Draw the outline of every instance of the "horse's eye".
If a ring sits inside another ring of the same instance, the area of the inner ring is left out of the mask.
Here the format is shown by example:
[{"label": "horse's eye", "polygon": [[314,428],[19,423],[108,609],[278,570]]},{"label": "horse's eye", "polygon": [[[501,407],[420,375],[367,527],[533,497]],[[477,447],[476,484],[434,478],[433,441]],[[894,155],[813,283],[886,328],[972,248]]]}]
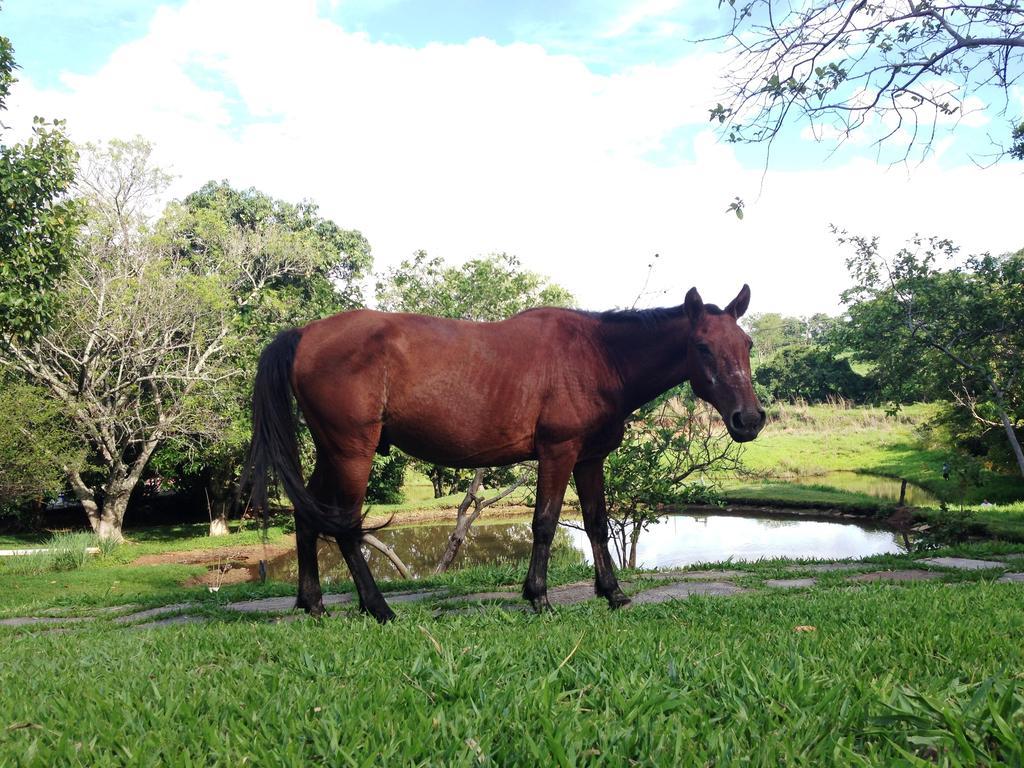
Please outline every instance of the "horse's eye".
[{"label": "horse's eye", "polygon": [[696,346],[699,353],[708,357],[712,356],[711,348],[707,345],[699,342]]}]

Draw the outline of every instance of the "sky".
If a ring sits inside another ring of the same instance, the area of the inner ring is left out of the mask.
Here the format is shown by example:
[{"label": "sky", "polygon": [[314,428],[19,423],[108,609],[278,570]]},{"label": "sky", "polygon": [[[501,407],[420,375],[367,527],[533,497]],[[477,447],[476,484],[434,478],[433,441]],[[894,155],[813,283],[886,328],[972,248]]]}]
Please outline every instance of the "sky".
[{"label": "sky", "polygon": [[[941,138],[925,161],[895,165],[867,140],[850,142],[838,152],[797,125],[780,137],[765,171],[764,149],[725,144],[708,121],[708,109],[723,99],[721,74],[730,61],[719,45],[688,42],[722,32],[726,20],[715,4],[682,0],[487,0],[172,0],[6,0],[0,11],[0,33],[11,39],[21,69],[3,121],[17,137],[36,114],[66,120],[71,137],[80,143],[141,135],[155,144],[157,161],[176,176],[169,196],[181,197],[210,180],[224,180],[289,200],[311,199],[340,226],[362,231],[372,244],[377,271],[388,268],[420,249],[456,262],[504,250],[569,289],[586,309],[677,304],[694,284],[706,300],[724,305],[748,282],[752,293],[751,311],[801,315],[840,311],[839,293],[848,285],[844,252],[829,226],[882,237],[883,249],[895,250],[916,233],[949,236],[967,252],[1016,250],[1024,246],[1019,216],[1023,166],[1010,160],[982,169],[969,158],[994,125],[980,112]],[[742,221],[727,210],[737,195],[747,203]]]}]

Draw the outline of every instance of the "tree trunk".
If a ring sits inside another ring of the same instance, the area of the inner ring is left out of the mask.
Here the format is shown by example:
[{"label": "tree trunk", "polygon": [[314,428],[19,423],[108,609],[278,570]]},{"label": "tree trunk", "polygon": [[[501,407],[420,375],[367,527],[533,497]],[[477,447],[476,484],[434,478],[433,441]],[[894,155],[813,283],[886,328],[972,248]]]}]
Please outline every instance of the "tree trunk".
[{"label": "tree trunk", "polygon": [[[476,494],[482,484],[484,473],[484,469],[477,469],[471,484],[458,508],[455,528],[450,535],[447,547],[435,569],[435,574],[440,574],[446,572],[456,558],[472,524],[479,515],[482,508],[476,501]],[[474,506],[474,511],[469,514],[469,507]]]},{"label": "tree trunk", "polygon": [[444,496],[443,479],[435,469],[430,475],[430,479],[432,484],[433,490],[434,498],[440,498]]},{"label": "tree trunk", "polygon": [[211,518],[209,530],[209,537],[221,536],[230,534],[226,509],[226,505],[221,505],[219,514]]},{"label": "tree trunk", "polygon": [[1022,476],[1024,476],[1024,452],[1018,439],[1013,425],[1007,413],[1001,406],[997,406],[997,409],[1016,459]]},{"label": "tree trunk", "polygon": [[94,533],[99,533],[101,518],[98,504],[93,489],[86,485],[77,469],[76,470],[64,465],[63,469],[67,476],[72,489],[87,515],[88,520]]},{"label": "tree trunk", "polygon": [[227,499],[223,498],[218,498],[212,502],[209,490],[206,490],[206,497],[210,521],[209,534],[210,537],[228,535],[230,531],[228,523],[228,511],[229,507]]},{"label": "tree trunk", "polygon": [[106,539],[116,542],[123,542],[122,527],[131,492],[122,487],[108,494],[105,498],[100,512],[98,525],[93,529],[101,539]]},{"label": "tree trunk", "polygon": [[364,543],[380,552],[388,558],[398,571],[403,579],[412,580],[414,577],[408,568],[400,558],[389,545],[385,544],[371,534],[364,533],[362,539]]}]

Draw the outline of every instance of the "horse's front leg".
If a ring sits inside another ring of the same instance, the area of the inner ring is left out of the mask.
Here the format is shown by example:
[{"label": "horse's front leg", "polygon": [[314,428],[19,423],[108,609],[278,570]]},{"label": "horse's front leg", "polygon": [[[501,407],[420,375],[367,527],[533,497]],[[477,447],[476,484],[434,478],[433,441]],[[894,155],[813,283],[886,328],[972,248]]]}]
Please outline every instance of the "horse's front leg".
[{"label": "horse's front leg", "polygon": [[530,564],[522,595],[532,604],[535,611],[541,612],[550,608],[547,596],[547,570],[551,547],[566,489],[578,451],[576,447],[566,447],[558,451],[548,451],[541,453],[538,462],[538,475],[537,494],[532,526],[533,542]]},{"label": "horse's front leg", "polygon": [[605,496],[603,468],[604,458],[578,463],[573,472],[581,506],[585,529],[592,547],[596,573],[595,590],[598,595],[606,598],[611,608],[617,608],[628,604],[630,600],[619,587],[608,548],[608,523]]}]

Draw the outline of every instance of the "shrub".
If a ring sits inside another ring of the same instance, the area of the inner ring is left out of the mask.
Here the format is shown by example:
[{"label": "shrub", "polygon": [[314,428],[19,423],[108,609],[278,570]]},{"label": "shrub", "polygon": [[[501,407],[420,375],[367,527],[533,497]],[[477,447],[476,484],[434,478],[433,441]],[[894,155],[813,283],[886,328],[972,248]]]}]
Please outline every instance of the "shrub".
[{"label": "shrub", "polygon": [[405,470],[410,460],[406,455],[392,448],[387,456],[375,455],[367,487],[366,501],[370,503],[387,504],[394,504],[401,503],[404,499],[403,489]]},{"label": "shrub", "polygon": [[768,361],[759,366],[755,374],[755,385],[761,385],[770,395],[772,400],[782,400],[791,401],[801,399],[811,403],[820,403],[836,398],[849,399],[856,403],[864,403],[874,394],[875,388],[871,380],[854,372],[847,360],[837,358],[825,348],[824,347],[787,348],[779,352]]}]

